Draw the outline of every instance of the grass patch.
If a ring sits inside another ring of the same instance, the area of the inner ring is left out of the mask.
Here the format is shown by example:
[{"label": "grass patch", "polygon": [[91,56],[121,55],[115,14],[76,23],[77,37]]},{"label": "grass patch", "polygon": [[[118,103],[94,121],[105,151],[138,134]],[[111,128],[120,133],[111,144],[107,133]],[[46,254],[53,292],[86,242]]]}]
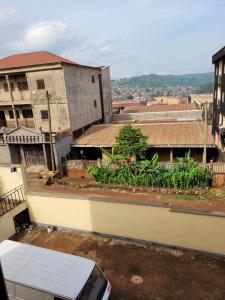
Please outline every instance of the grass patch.
[{"label": "grass patch", "polygon": [[177,195],[175,196],[177,200],[194,201],[199,200],[199,196],[197,195]]}]

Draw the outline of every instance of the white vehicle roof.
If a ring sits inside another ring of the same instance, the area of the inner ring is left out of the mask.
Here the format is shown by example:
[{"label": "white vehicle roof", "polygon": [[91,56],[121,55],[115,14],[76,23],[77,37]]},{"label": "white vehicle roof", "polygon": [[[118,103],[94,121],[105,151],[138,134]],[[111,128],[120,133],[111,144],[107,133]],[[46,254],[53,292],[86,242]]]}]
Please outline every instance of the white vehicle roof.
[{"label": "white vehicle roof", "polygon": [[84,258],[51,250],[30,245],[7,240],[0,243],[0,258],[2,265],[3,273],[6,280],[37,289],[61,297],[72,299],[76,299],[90,275],[95,265],[94,261]]}]

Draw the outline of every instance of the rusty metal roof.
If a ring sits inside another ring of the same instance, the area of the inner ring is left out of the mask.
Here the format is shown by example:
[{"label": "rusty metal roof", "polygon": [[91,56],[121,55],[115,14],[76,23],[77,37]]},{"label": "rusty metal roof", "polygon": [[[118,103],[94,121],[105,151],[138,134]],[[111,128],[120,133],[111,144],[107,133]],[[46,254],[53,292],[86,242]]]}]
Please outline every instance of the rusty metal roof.
[{"label": "rusty metal roof", "polygon": [[[82,65],[66,59],[60,56],[54,54],[47,51],[36,51],[38,52],[34,52],[17,54],[5,57],[1,59],[0,60],[0,70],[19,68],[25,67],[36,66],[58,63],[63,63],[73,65],[82,66]],[[89,66],[85,66],[83,67],[87,67]]]},{"label": "rusty metal roof", "polygon": [[197,108],[195,104],[193,103],[186,103],[182,104],[156,104],[144,106],[136,106],[128,107],[123,110],[123,113],[131,113],[152,112],[159,112],[176,111],[193,110],[197,110]]},{"label": "rusty metal roof", "polygon": [[[131,124],[135,128],[140,128],[143,134],[148,137],[147,142],[150,147],[203,147],[204,139],[204,122],[186,122],[182,123],[164,123],[156,124],[158,123],[144,124]],[[120,129],[125,125],[123,124],[103,124],[93,126],[87,130],[84,134],[75,140],[74,139],[73,147],[110,147],[116,142],[115,138],[118,134]],[[207,147],[215,147],[213,139],[211,133],[210,127],[208,127]]]}]

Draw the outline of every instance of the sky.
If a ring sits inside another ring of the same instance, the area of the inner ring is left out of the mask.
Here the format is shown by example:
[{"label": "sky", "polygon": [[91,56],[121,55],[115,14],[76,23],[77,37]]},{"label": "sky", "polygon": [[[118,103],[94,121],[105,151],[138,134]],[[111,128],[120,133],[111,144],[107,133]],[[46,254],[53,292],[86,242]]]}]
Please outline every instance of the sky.
[{"label": "sky", "polygon": [[10,1],[0,0],[0,57],[6,56],[17,53],[46,50],[65,57],[81,64],[96,66],[107,65],[111,66],[111,77],[115,79],[145,74],[179,74],[209,72],[213,70],[211,59],[212,55],[225,45],[225,0],[81,0],[16,0]]}]

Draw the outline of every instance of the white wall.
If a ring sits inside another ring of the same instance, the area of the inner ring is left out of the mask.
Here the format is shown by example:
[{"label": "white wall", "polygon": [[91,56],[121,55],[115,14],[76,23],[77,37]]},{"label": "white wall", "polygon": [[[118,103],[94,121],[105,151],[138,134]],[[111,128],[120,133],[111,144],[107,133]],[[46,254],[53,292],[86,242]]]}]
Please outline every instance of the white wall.
[{"label": "white wall", "polygon": [[[21,169],[21,166],[11,165],[0,165],[0,194],[2,194],[6,193],[15,188],[23,184],[23,169]],[[12,166],[16,166],[16,172],[12,172],[10,171],[11,167]]]}]

